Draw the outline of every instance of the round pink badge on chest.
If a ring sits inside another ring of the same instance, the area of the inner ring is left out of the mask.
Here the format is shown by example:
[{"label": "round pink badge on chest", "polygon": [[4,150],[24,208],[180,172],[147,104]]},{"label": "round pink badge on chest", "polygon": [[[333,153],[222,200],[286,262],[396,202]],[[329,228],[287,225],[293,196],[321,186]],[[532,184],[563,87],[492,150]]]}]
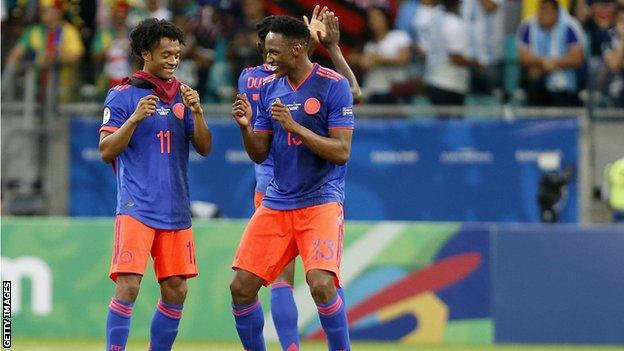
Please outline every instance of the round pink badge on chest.
[{"label": "round pink badge on chest", "polygon": [[307,114],[314,115],[312,114],[317,114],[320,110],[321,105],[319,100],[313,97],[307,99],[304,104],[304,110]]},{"label": "round pink badge on chest", "polygon": [[184,117],[185,107],[183,103],[175,103],[173,107],[173,112],[175,116],[179,119],[183,119]]}]

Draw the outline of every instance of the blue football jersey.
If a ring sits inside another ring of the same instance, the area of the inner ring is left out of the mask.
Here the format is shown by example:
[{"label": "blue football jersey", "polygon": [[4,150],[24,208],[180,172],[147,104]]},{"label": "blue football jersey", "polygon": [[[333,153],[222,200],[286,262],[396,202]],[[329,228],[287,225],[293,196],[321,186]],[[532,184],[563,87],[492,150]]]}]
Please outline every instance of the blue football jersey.
[{"label": "blue football jersey", "polygon": [[330,69],[314,64],[309,76],[300,83],[298,87],[293,87],[287,77],[279,77],[272,75],[266,78],[260,90],[258,113],[254,127],[255,132],[273,132],[272,150],[274,165],[274,176],[268,187],[262,204],[272,209],[285,210],[303,208],[331,202],[344,203],[344,192],[346,165],[336,165],[316,155],[297,136],[286,131],[279,123],[271,120],[270,105],[278,98],[288,107],[295,121],[319,135],[329,138],[329,130],[336,128],[354,129],[354,119],[352,94],[347,79]]},{"label": "blue football jersey", "polygon": [[[180,92],[169,105],[158,100],[156,111],[153,115],[147,117],[137,125],[126,149],[115,158],[114,166],[117,183],[117,206],[116,213],[130,215],[150,227],[169,230],[179,230],[191,227],[191,217],[187,171],[190,140],[194,132],[193,118],[189,109],[184,106]],[[114,132],[133,114],[140,99],[154,92],[150,89],[145,89],[127,85],[123,85],[111,88],[104,103],[103,122],[100,131]]]},{"label": "blue football jersey", "polygon": [[[273,74],[273,72],[269,66],[263,64],[259,66],[245,68],[241,73],[238,80],[238,90],[240,94],[246,93],[249,102],[250,102],[252,109],[252,126],[255,121],[257,114],[257,108],[260,97],[260,88],[264,79],[265,78]],[[256,184],[255,191],[263,194],[265,193],[269,183],[273,177],[273,161],[272,156],[270,153],[268,157],[262,164],[255,164],[255,170]]]}]

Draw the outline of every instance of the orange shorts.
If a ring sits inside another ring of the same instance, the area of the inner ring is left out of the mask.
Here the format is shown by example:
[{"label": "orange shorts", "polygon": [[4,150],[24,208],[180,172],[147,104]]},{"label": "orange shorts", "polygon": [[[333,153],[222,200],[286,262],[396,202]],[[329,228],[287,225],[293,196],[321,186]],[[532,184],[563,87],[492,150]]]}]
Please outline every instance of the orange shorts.
[{"label": "orange shorts", "polygon": [[260,192],[255,192],[254,195],[254,204],[256,211],[262,203],[263,197],[264,199],[264,194]]},{"label": "orange shorts", "polygon": [[262,205],[256,210],[243,234],[232,265],[232,269],[243,269],[256,275],[264,280],[264,285],[268,286],[281,272],[285,266],[299,254],[302,259],[305,272],[315,269],[327,270],[334,273],[336,286],[340,287],[340,261],[342,256],[344,227],[343,210],[341,204],[334,202],[300,209],[290,210],[273,210]]},{"label": "orange shorts", "polygon": [[151,228],[132,217],[127,215],[118,215],[115,224],[115,232],[112,259],[109,276],[115,282],[119,273],[131,273],[143,275],[145,271],[150,254],[153,258],[155,274],[158,280],[173,276],[184,276],[188,278],[197,276],[198,272],[195,257],[194,242],[192,228],[180,230],[164,230]]}]

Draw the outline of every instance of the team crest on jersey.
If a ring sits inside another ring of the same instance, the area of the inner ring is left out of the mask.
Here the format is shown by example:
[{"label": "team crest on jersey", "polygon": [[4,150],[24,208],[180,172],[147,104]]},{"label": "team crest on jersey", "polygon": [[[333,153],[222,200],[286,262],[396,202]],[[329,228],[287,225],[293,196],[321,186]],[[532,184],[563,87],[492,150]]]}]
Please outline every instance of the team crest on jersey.
[{"label": "team crest on jersey", "polygon": [[312,115],[317,114],[320,110],[321,104],[319,100],[313,97],[311,97],[306,100],[304,104],[304,110],[307,114]]},{"label": "team crest on jersey", "polygon": [[345,116],[349,116],[353,115],[353,107],[349,106],[351,107],[343,107],[342,110],[342,115]]},{"label": "team crest on jersey", "polygon": [[184,117],[185,107],[183,103],[175,103],[173,107],[173,111],[176,118],[181,119],[185,118]]},{"label": "team crest on jersey", "polygon": [[159,115],[163,116],[167,116],[170,113],[171,109],[167,108],[163,107],[165,106],[160,106],[162,107],[156,109],[156,111]]},{"label": "team crest on jersey", "polygon": [[102,124],[106,124],[110,119],[111,113],[109,108],[107,107],[105,107],[103,113],[103,120]]}]

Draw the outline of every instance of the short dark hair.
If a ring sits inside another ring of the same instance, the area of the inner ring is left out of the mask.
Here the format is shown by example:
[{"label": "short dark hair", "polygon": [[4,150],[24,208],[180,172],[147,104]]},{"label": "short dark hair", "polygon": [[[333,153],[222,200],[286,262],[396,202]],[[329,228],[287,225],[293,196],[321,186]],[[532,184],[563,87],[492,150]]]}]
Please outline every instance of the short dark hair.
[{"label": "short dark hair", "polygon": [[270,26],[270,30],[269,31],[277,34],[281,34],[285,37],[289,39],[296,40],[301,40],[307,44],[310,40],[310,33],[308,28],[303,21],[302,21],[290,16],[275,16]]},{"label": "short dark hair", "polygon": [[276,16],[268,16],[259,21],[256,25],[257,34],[260,41],[264,42],[272,24]]},{"label": "short dark hair", "polygon": [[185,44],[184,39],[184,34],[180,28],[171,22],[164,20],[159,20],[155,18],[150,18],[142,21],[134,28],[130,34],[130,39],[132,52],[137,56],[142,59],[141,53],[146,50],[150,51],[159,45],[161,38],[168,38],[175,41],[176,39],[181,45]]},{"label": "short dark hair", "polygon": [[540,0],[540,5],[543,4],[549,4],[553,6],[556,10],[558,10],[560,6],[558,0]]}]

